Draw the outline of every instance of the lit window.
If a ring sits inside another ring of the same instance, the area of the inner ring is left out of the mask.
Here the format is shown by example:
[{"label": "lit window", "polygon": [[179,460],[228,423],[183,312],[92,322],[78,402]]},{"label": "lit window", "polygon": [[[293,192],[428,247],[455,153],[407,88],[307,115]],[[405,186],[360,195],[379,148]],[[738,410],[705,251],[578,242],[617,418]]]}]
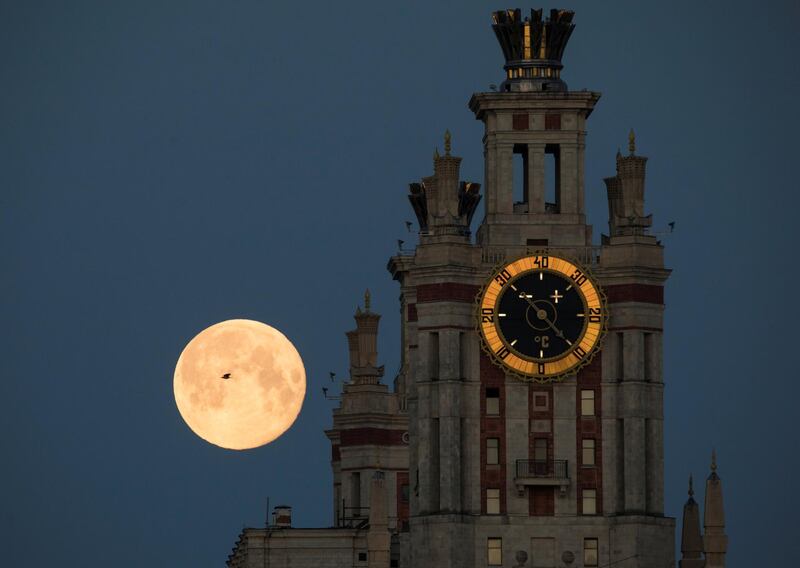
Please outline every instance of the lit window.
[{"label": "lit window", "polygon": [[582,439],[582,466],[595,466],[595,439]]},{"label": "lit window", "polygon": [[499,438],[487,438],[486,443],[486,461],[487,465],[495,465],[499,464]]},{"label": "lit window", "polygon": [[489,416],[490,415],[495,416],[500,414],[500,397],[498,388],[486,388],[486,415]]},{"label": "lit window", "polygon": [[596,501],[597,500],[596,489],[584,489],[582,492],[582,513],[585,515],[593,515],[597,514],[597,510]]},{"label": "lit window", "polygon": [[581,390],[581,416],[595,416],[595,390]]},{"label": "lit window", "polygon": [[487,557],[488,565],[493,566],[502,566],[502,538],[488,538],[487,543]]},{"label": "lit window", "polygon": [[486,514],[500,514],[500,490],[495,488],[488,488],[486,491]]},{"label": "lit window", "polygon": [[598,566],[598,538],[585,538],[584,541],[583,564],[587,567],[591,567]]}]

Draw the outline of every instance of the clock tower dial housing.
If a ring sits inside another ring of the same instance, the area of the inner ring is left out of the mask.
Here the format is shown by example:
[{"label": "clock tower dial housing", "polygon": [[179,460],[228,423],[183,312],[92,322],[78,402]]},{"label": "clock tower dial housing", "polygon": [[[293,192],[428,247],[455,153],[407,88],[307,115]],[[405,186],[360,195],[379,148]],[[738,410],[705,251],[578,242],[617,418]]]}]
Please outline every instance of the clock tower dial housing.
[{"label": "clock tower dial housing", "polygon": [[479,330],[484,348],[498,365],[523,378],[542,382],[567,376],[589,362],[599,346],[605,327],[606,311],[601,290],[584,268],[568,260],[543,253],[522,258],[503,266],[493,274],[481,293],[479,309]]}]

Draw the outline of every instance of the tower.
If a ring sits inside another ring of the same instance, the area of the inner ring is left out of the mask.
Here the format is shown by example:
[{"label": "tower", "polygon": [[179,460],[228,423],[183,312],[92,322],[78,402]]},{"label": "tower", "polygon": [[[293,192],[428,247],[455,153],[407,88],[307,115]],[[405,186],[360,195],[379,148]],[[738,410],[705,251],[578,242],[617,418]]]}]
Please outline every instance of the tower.
[{"label": "tower", "polygon": [[[644,214],[645,158],[635,154],[635,140],[631,132],[628,155],[617,155],[615,176],[605,179],[609,202],[609,234],[595,247],[584,209],[584,152],[587,120],[600,97],[598,92],[569,90],[561,78],[561,57],[574,27],[572,11],[552,10],[546,19],[538,9],[523,19],[520,9],[493,13],[493,27],[506,60],[506,78],[498,92],[475,93],[468,106],[484,124],[485,214],[473,242],[469,224],[480,199],[478,183],[459,181],[460,158],[451,155],[452,142],[446,134],[444,155],[434,153],[434,174],[410,185],[409,197],[421,230],[417,250],[390,258],[388,269],[401,286],[403,374],[409,418],[410,532],[402,536],[409,554],[401,565],[417,568],[509,565],[527,554],[531,566],[575,565],[579,566],[662,567],[674,563],[674,520],[663,516],[663,385],[662,378],[663,286],[670,272],[663,266],[663,247],[648,231],[652,219]],[[498,264],[537,252],[572,259],[595,277],[605,296],[609,324],[602,347],[582,369],[556,382],[525,382],[491,358],[476,331],[476,299]]]},{"label": "tower", "polygon": [[716,452],[712,452],[711,471],[706,483],[704,510],[704,549],[706,562],[705,568],[724,568],[727,548],[727,537],[725,533],[725,523],[721,479],[717,473]]},{"label": "tower", "polygon": [[[377,338],[380,315],[372,311],[370,294],[367,289],[364,298],[364,310],[358,307],[354,316],[357,328],[346,333],[350,359],[349,380],[344,383],[338,408],[333,410],[333,427],[325,433],[331,442],[331,463],[333,471],[334,527],[364,527],[378,513],[388,528],[394,529],[407,522],[408,459],[407,454],[407,420],[401,405],[401,393],[392,392],[380,381],[385,369],[377,364]],[[380,487],[382,497],[377,501],[372,492],[375,487]]]}]

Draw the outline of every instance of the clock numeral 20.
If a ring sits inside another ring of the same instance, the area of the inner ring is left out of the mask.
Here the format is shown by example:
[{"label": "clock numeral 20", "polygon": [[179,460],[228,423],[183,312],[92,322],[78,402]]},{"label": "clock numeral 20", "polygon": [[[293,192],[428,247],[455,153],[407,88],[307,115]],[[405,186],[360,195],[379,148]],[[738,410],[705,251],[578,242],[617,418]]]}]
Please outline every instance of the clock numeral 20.
[{"label": "clock numeral 20", "polygon": [[481,312],[482,316],[482,323],[493,323],[493,316],[494,310],[491,308],[482,308]]},{"label": "clock numeral 20", "polygon": [[501,272],[494,277],[494,280],[500,284],[501,286],[505,284],[511,277],[510,273],[505,269],[504,268]]},{"label": "clock numeral 20", "polygon": [[589,321],[591,323],[600,323],[601,321],[601,309],[599,308],[589,308],[590,312]]},{"label": "clock numeral 20", "polygon": [[576,269],[575,273],[571,274],[571,279],[574,280],[577,286],[582,286],[582,284],[586,282],[587,278],[582,272],[582,271]]}]

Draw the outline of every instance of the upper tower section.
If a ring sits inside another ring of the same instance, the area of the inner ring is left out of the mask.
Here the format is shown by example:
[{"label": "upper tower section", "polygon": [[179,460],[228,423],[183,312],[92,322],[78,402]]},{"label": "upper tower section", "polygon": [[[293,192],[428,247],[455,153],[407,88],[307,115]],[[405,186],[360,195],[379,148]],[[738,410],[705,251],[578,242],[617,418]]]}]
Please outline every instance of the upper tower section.
[{"label": "upper tower section", "polygon": [[532,9],[530,15],[522,18],[521,9],[496,11],[492,14],[493,28],[503,51],[505,62],[506,79],[501,86],[501,91],[567,91],[567,85],[559,78],[562,67],[561,60],[564,50],[574,28],[573,20],[574,12],[566,10],[552,9],[549,18],[542,20],[543,9]]},{"label": "upper tower section", "polygon": [[493,12],[493,30],[504,53],[506,78],[499,90],[473,94],[468,106],[484,124],[485,183],[484,187],[486,216],[477,234],[479,245],[510,251],[518,247],[582,247],[591,244],[591,228],[586,225],[584,205],[584,159],[586,120],[600,97],[599,93],[588,91],[569,91],[561,78],[562,58],[566,44],[574,28],[572,11],[552,9],[549,18],[542,19],[542,10],[532,10],[529,17],[523,18],[520,9]]}]

